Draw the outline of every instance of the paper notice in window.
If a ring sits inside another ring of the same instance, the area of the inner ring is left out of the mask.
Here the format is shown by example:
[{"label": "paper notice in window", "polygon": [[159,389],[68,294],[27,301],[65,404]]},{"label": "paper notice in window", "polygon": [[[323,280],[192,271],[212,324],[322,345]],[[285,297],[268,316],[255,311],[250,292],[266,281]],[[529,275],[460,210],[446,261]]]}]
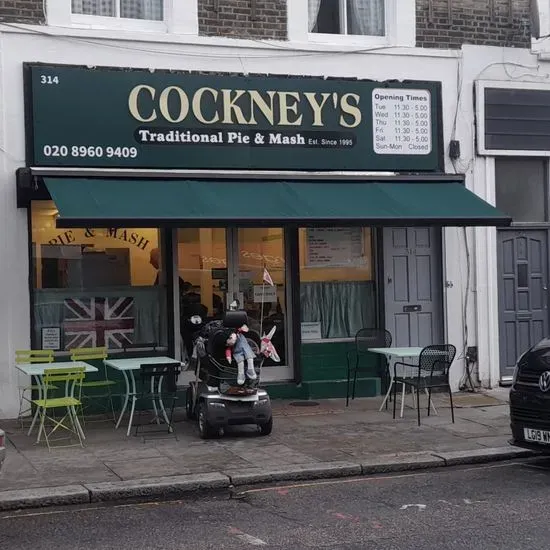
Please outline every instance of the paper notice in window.
[{"label": "paper notice in window", "polygon": [[267,285],[254,285],[253,292],[253,299],[255,303],[277,303],[277,290],[275,286]]},{"label": "paper notice in window", "polygon": [[48,327],[42,329],[41,333],[42,339],[42,350],[54,350],[56,351],[61,349],[61,331],[60,327]]},{"label": "paper notice in window", "polygon": [[307,228],[307,267],[352,267],[365,266],[366,262],[364,255],[364,250],[363,229],[359,227],[342,228],[334,227],[328,227],[324,228]]},{"label": "paper notice in window", "polygon": [[321,322],[302,322],[301,325],[301,338],[303,341],[314,340],[318,340],[322,339],[321,326]]}]

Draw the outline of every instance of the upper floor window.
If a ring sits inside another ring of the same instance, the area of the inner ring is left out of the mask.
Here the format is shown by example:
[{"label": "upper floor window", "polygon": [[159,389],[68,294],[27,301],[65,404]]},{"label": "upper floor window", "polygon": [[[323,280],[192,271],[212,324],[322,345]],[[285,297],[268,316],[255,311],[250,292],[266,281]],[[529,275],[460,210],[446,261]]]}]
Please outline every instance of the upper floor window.
[{"label": "upper floor window", "polygon": [[72,13],[76,14],[97,16],[118,18],[144,20],[151,21],[164,21],[164,0],[72,0]]},{"label": "upper floor window", "polygon": [[288,28],[288,38],[290,42],[316,44],[358,49],[373,47],[414,47],[416,43],[416,0],[287,0]]},{"label": "upper floor window", "polygon": [[308,16],[309,32],[316,33],[329,34],[376,36],[385,36],[385,0],[308,0]]},{"label": "upper floor window", "polygon": [[50,26],[80,29],[85,31],[107,33],[114,31],[137,32],[145,31],[150,33],[198,36],[198,0],[44,0],[47,17],[47,24]]},{"label": "upper floor window", "polygon": [[549,220],[548,203],[548,183],[547,179],[548,167],[546,159],[529,157],[497,157],[495,161],[495,191],[496,207],[503,212],[511,216],[514,222],[544,222]]}]

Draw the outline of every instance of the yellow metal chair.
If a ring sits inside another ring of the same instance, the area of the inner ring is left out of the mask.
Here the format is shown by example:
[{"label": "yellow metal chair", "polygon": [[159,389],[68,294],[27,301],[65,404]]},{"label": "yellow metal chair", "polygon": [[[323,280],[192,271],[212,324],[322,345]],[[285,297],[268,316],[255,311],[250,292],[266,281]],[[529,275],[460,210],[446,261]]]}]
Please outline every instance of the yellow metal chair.
[{"label": "yellow metal chair", "polygon": [[[116,417],[113,402],[111,388],[117,384],[117,382],[109,379],[107,366],[103,363],[104,371],[104,378],[99,380],[94,380],[84,381],[82,384],[81,402],[97,400],[101,398],[108,398],[110,404],[113,420],[116,421]],[[70,350],[70,359],[74,362],[82,361],[99,360],[104,361],[108,356],[108,352],[106,347],[90,347],[88,348],[74,348]],[[102,388],[106,389],[105,393],[99,393],[87,394],[85,389],[97,389]],[[80,408],[82,412],[82,418],[84,423],[84,405],[82,404]],[[109,409],[106,405],[105,412]]]},{"label": "yellow metal chair", "polygon": [[[26,364],[52,363],[54,360],[54,350],[16,350],[15,355],[15,361],[17,365]],[[31,404],[33,391],[42,391],[42,387],[39,382],[34,384],[31,376],[31,384],[19,385],[19,408],[18,419],[23,429],[23,418],[26,413],[31,413],[32,409]],[[53,390],[58,389],[54,386],[52,386],[47,389]],[[24,408],[24,402],[28,403],[28,407]],[[26,396],[27,391],[31,395]]]},{"label": "yellow metal chair", "polygon": [[[39,444],[43,434],[49,450],[53,447],[50,443],[64,439],[62,438],[52,440],[51,436],[59,430],[64,430],[77,436],[78,443],[70,445],[56,445],[56,447],[83,446],[84,433],[77,417],[76,408],[80,406],[82,402],[74,395],[79,395],[82,383],[85,376],[85,367],[69,366],[65,368],[57,368],[45,369],[43,378],[44,386],[42,399],[31,400],[33,404],[37,407],[40,420],[37,440]],[[65,384],[65,397],[52,397],[49,388],[57,384]],[[65,414],[60,420],[48,415],[48,411],[60,408],[66,410]],[[52,425],[50,430],[46,425],[46,420],[50,421]]]}]

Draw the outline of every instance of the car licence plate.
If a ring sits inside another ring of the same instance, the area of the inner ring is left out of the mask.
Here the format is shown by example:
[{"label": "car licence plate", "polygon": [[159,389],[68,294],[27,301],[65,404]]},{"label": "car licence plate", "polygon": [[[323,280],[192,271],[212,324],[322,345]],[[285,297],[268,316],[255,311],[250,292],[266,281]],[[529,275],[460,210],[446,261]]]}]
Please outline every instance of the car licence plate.
[{"label": "car licence plate", "polygon": [[526,441],[530,441],[545,444],[550,444],[550,431],[542,430],[538,429],[524,428],[524,437]]}]

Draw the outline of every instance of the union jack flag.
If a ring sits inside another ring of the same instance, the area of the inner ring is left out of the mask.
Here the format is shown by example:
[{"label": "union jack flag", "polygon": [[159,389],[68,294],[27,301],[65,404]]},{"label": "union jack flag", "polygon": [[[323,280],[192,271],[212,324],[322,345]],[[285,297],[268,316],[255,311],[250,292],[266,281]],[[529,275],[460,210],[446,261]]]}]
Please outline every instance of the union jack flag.
[{"label": "union jack flag", "polygon": [[134,331],[134,299],[130,297],[97,297],[93,298],[70,298],[64,300],[64,335],[65,349],[88,347],[100,347],[105,346],[110,349],[123,347],[132,342]]}]

